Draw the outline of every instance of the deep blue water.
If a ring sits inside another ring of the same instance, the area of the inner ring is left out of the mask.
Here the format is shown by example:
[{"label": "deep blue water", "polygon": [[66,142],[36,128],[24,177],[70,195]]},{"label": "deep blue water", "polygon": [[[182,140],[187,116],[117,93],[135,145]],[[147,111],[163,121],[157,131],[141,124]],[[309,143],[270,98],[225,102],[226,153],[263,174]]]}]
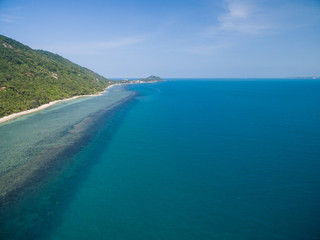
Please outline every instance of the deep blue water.
[{"label": "deep blue water", "polygon": [[32,191],[20,200],[6,212],[6,223],[2,235],[9,239],[51,239],[194,239],[271,240],[320,239],[320,80],[213,80],[190,79],[186,80],[171,80],[161,83],[130,85],[127,90],[138,92],[134,98],[98,121],[95,130],[69,158],[68,164],[61,173],[53,176],[37,190]]}]

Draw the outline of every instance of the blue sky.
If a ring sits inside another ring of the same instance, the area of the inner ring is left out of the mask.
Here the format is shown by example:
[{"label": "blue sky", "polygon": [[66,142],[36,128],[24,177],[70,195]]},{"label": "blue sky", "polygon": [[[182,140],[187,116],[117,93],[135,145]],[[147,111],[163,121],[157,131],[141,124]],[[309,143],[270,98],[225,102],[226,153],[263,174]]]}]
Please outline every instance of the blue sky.
[{"label": "blue sky", "polygon": [[141,77],[153,74],[165,77],[271,77],[320,76],[320,0],[160,0],[59,0],[52,1],[44,0],[0,0],[0,34],[13,38],[35,49],[42,49],[58,53],[74,62],[87,67],[107,77]]}]

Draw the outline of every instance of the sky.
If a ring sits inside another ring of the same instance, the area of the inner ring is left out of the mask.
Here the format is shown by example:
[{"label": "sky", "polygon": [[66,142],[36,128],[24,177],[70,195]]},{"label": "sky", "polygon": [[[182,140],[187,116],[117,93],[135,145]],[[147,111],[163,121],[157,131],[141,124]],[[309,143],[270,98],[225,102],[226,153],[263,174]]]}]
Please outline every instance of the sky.
[{"label": "sky", "polygon": [[53,0],[0,0],[0,34],[10,37],[35,49],[47,50],[58,54],[82,66],[89,68],[106,77],[113,78],[145,77],[151,75],[156,75],[166,78],[186,77],[191,78],[264,78],[310,76],[320,76],[320,0]]}]

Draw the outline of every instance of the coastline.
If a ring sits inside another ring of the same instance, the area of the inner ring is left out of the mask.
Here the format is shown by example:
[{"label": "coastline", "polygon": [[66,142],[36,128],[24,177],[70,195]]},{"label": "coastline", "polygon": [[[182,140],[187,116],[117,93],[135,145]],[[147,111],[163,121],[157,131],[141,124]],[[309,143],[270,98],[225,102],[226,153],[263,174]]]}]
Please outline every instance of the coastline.
[{"label": "coastline", "polygon": [[[26,119],[27,124],[19,124],[19,122],[13,122],[14,128],[13,133],[10,125],[3,127],[8,127],[7,131],[2,131],[2,135],[0,151],[4,153],[7,150],[9,154],[3,154],[3,161],[0,162],[0,210],[19,196],[24,192],[42,184],[42,179],[55,173],[57,169],[61,170],[64,166],[69,164],[65,160],[65,155],[70,160],[70,156],[76,152],[89,137],[91,138],[92,130],[98,126],[101,119],[109,112],[111,112],[135,96],[135,92],[123,91],[116,91],[109,94],[103,94],[106,90],[92,96],[102,95],[101,98],[88,98],[88,102],[94,101],[94,106],[87,108],[88,104],[76,103],[77,107],[65,106],[76,110],[66,113],[60,112],[58,120],[49,116],[41,120],[47,121],[45,125],[34,124],[34,119]],[[91,109],[87,112],[79,109],[80,104],[83,108]],[[40,129],[44,127],[48,127],[47,132]],[[12,144],[17,146],[17,148],[10,148]],[[23,133],[17,137],[15,133]],[[63,121],[67,115],[68,121]],[[20,131],[26,127],[27,131]],[[107,87],[116,86],[114,84]],[[57,121],[60,124],[56,125]]]},{"label": "coastline", "polygon": [[42,105],[36,108],[35,108],[20,112],[11,114],[7,116],[0,118],[0,124],[4,123],[11,120],[21,116],[37,112],[43,110],[52,106],[58,103],[60,103],[66,101],[73,100],[82,97],[91,97],[98,96],[108,91],[106,90],[114,86],[121,85],[123,84],[113,84],[111,85],[110,85],[101,92],[97,93],[98,94],[86,95],[80,95],[69,98],[58,100],[53,101]]}]

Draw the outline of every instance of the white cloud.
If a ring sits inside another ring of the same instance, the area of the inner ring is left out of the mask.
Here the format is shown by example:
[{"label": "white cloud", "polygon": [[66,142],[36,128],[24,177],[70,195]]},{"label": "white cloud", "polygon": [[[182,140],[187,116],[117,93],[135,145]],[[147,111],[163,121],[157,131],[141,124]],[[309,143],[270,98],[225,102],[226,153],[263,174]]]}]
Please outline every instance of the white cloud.
[{"label": "white cloud", "polygon": [[[93,43],[89,44],[90,45],[89,48],[100,50],[101,49],[105,49],[119,47],[136,44],[141,42],[145,41],[145,39],[140,37],[129,37],[127,38],[121,39],[108,41],[98,42]],[[82,46],[80,44],[79,47],[88,47],[88,43]]]},{"label": "white cloud", "polygon": [[247,18],[249,14],[250,10],[250,6],[246,4],[240,3],[236,1],[228,0],[227,3],[227,5],[228,13],[226,17],[231,18],[236,18],[238,19]]},{"label": "white cloud", "polygon": [[320,12],[319,5],[293,1],[289,0],[287,1],[269,0],[265,1],[261,0],[260,1],[252,0],[224,0],[224,6],[225,12],[217,16],[217,24],[206,29],[205,33],[212,36],[221,34],[240,33],[252,35],[259,34],[281,33],[281,32],[292,29],[306,26],[319,22],[320,17]]},{"label": "white cloud", "polygon": [[231,31],[252,34],[262,33],[261,32],[270,28],[270,26],[264,17],[265,14],[263,12],[257,5],[255,5],[250,1],[228,0],[226,2],[226,8],[227,12],[218,16],[219,25],[217,30],[222,31]]},{"label": "white cloud", "polygon": [[17,20],[22,19],[22,18],[19,13],[19,12],[24,9],[20,6],[15,6],[17,7],[10,8],[0,9],[2,13],[0,15],[0,20],[1,22],[10,23],[16,22]]},{"label": "white cloud", "polygon": [[80,54],[98,54],[110,49],[118,49],[124,47],[134,45],[143,42],[147,40],[146,38],[133,36],[131,37],[123,38],[114,40],[100,41],[89,42],[67,43],[57,45],[45,46],[40,48],[51,50],[50,51],[61,53],[76,54],[82,53]]},{"label": "white cloud", "polygon": [[204,44],[202,45],[190,46],[183,48],[178,49],[178,51],[183,52],[195,54],[200,55],[211,55],[218,51],[220,49],[226,48],[230,46],[227,44]]},{"label": "white cloud", "polygon": [[8,23],[12,23],[16,21],[16,20],[20,18],[20,17],[15,16],[11,15],[0,15],[0,20],[3,22]]}]

